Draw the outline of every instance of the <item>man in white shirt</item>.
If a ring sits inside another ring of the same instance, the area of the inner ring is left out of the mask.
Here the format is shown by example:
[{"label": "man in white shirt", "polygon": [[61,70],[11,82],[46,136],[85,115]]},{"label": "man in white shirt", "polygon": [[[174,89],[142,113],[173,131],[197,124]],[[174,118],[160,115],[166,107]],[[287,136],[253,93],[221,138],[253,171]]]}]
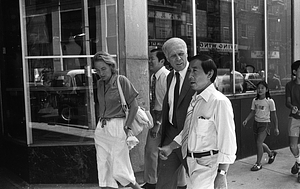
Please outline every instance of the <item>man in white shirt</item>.
[{"label": "man in white shirt", "polygon": [[161,134],[159,131],[161,125],[162,119],[162,106],[164,97],[166,93],[167,87],[167,75],[169,74],[169,70],[166,69],[164,65],[166,62],[166,58],[164,54],[160,48],[156,49],[150,50],[149,61],[149,68],[152,73],[151,78],[150,76],[151,81],[150,90],[151,91],[150,96],[150,110],[153,120],[154,126],[148,132],[145,149],[144,162],[145,160],[144,173],[144,182],[147,182],[143,186],[143,188],[148,189],[155,189],[157,180],[157,175],[158,153],[158,147],[161,141]]},{"label": "man in white shirt", "polygon": [[189,78],[192,89],[196,91],[196,92],[192,98],[186,117],[184,127],[181,133],[175,137],[172,143],[159,149],[160,150],[159,155],[161,159],[167,159],[173,150],[182,147],[182,152],[183,158],[187,157],[187,161],[190,180],[190,186],[187,188],[198,189],[203,188],[207,189],[220,188],[227,188],[226,174],[230,164],[233,164],[236,158],[236,149],[237,151],[235,128],[233,110],[230,100],[224,95],[221,92],[217,91],[213,83],[217,75],[217,68],[213,60],[208,55],[196,55],[190,59],[190,73]]}]

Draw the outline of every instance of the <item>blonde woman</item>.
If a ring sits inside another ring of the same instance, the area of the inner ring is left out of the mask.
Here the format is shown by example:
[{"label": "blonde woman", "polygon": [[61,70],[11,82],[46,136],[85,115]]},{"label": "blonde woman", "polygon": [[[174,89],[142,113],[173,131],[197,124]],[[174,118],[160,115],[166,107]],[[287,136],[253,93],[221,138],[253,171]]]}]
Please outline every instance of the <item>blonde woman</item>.
[{"label": "blonde woman", "polygon": [[129,186],[135,189],[139,189],[140,187],[136,181],[130,160],[128,147],[126,143],[127,134],[130,130],[130,127],[137,112],[138,106],[136,98],[138,93],[129,80],[124,76],[119,77],[124,96],[130,110],[127,120],[125,118],[125,114],[121,106],[121,102],[117,84],[118,73],[116,67],[116,62],[110,54],[105,52],[98,52],[94,55],[93,62],[93,66],[100,78],[97,82],[98,115],[99,119],[95,132],[95,142],[97,163],[99,184],[100,188],[118,188],[118,183],[124,186]]}]

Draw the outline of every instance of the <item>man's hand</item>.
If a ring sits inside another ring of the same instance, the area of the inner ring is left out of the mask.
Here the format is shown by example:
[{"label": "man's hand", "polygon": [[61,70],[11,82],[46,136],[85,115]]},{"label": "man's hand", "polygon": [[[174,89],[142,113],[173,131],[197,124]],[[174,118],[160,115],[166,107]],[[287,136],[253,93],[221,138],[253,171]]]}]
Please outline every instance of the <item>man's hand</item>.
[{"label": "man's hand", "polygon": [[158,147],[159,153],[159,157],[163,160],[167,160],[169,155],[172,153],[172,149],[171,149],[170,145],[166,145],[168,146],[164,146],[160,148],[161,147]]},{"label": "man's hand", "polygon": [[155,138],[156,138],[159,131],[160,125],[156,124],[155,124],[153,128],[150,129],[150,137]]},{"label": "man's hand", "polygon": [[214,188],[217,189],[227,189],[227,180],[226,175],[222,175],[218,173],[215,179],[214,184]]}]

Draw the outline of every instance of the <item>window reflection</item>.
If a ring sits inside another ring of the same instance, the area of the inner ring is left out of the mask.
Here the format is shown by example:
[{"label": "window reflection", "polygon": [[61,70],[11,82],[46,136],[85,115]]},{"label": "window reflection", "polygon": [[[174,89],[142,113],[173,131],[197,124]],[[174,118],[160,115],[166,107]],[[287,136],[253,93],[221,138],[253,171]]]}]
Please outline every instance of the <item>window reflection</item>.
[{"label": "window reflection", "polygon": [[187,44],[189,57],[193,51],[192,46],[192,36],[193,32],[192,27],[193,29],[192,18],[193,18],[192,11],[192,6],[191,1],[182,1],[174,0],[176,1],[153,0],[148,0],[148,28],[149,50],[157,47],[161,47],[166,40],[172,37],[178,37],[183,39]]},{"label": "window reflection", "polygon": [[[196,0],[197,48],[197,53],[202,53],[207,54],[213,58],[217,65],[219,73],[217,78],[219,87],[222,92],[229,94],[233,94],[233,70],[235,70],[235,93],[254,91],[256,88],[257,81],[264,79],[267,72],[271,72],[272,78],[269,73],[267,81],[271,84],[270,90],[283,90],[285,84],[289,77],[291,57],[290,51],[291,47],[290,41],[291,37],[290,31],[291,31],[290,17],[291,3],[287,1],[267,1],[267,9],[268,49],[267,56],[269,60],[265,60],[265,50],[264,9],[264,1],[234,1],[235,12],[234,16],[235,24],[235,66],[233,69],[232,25],[231,11],[232,1],[212,0],[205,0],[207,1]],[[264,63],[268,61],[267,67]]]},{"label": "window reflection", "polygon": [[[25,24],[23,29],[26,36],[24,40],[25,44],[26,83],[28,87],[28,92],[26,92],[30,106],[26,108],[31,117],[28,118],[30,127],[29,138],[32,137],[33,143],[63,141],[68,142],[73,141],[94,141],[87,130],[94,128],[96,123],[95,116],[94,98],[93,93],[98,77],[94,71],[88,70],[91,64],[91,55],[101,50],[106,51],[112,54],[117,54],[117,8],[115,0],[94,1],[90,0],[84,1],[80,0],[68,1],[56,0],[50,1],[34,1],[24,0],[22,8],[23,8],[21,17]],[[47,135],[52,136],[47,139]],[[87,139],[84,135],[88,135]]]}]

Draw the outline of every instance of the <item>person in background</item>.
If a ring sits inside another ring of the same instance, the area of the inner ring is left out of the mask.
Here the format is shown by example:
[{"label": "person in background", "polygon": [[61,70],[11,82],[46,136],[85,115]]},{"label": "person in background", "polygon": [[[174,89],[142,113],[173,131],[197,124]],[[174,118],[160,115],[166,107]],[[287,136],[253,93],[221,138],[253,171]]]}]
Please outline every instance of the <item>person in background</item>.
[{"label": "person in background", "polygon": [[296,77],[295,78],[286,84],[285,92],[286,98],[286,107],[291,110],[289,116],[288,130],[289,136],[289,141],[290,149],[295,158],[296,162],[295,163],[291,169],[291,173],[293,174],[297,174],[298,172],[298,182],[300,182],[300,174],[299,170],[300,164],[300,157],[299,152],[298,141],[300,129],[300,60],[298,60],[293,63],[292,63],[291,67],[292,75]]},{"label": "person in background", "polygon": [[143,188],[148,189],[155,189],[157,180],[158,151],[158,147],[161,141],[161,133],[159,132],[162,120],[162,105],[164,97],[165,97],[167,84],[166,83],[166,79],[169,72],[165,67],[166,58],[164,54],[160,48],[156,49],[150,50],[149,61],[149,68],[152,73],[151,77],[150,88],[150,112],[153,118],[154,126],[148,132],[145,149],[144,159],[145,163],[144,168],[144,182],[147,182],[143,186]]},{"label": "person in background", "polygon": [[130,81],[124,76],[120,75],[119,79],[124,95],[126,101],[129,107],[129,114],[127,119],[125,121],[125,114],[121,106],[121,100],[119,94],[117,83],[118,76],[116,67],[116,63],[113,57],[108,53],[99,51],[93,56],[93,67],[100,78],[97,83],[98,113],[99,120],[94,135],[96,154],[99,186],[102,188],[118,188],[118,182],[123,186],[129,186],[135,189],[139,189],[141,188],[136,181],[130,160],[128,147],[126,141],[127,135],[130,131],[130,127],[137,112],[138,106],[136,98],[138,93]]},{"label": "person in background", "polygon": [[[190,72],[188,68],[189,64],[187,58],[187,45],[182,39],[174,37],[176,38],[171,38],[164,43],[162,49],[168,61],[173,68],[167,77],[167,91],[163,102],[161,132],[162,133],[160,146],[165,146],[172,142],[175,136],[181,132],[183,128],[188,106],[189,106],[191,98],[195,92],[191,88],[188,78]],[[186,176],[183,164],[187,169],[186,162],[182,159],[181,149],[177,149],[172,152],[167,160],[158,159],[158,180],[156,185],[156,189],[167,189],[186,188]]]},{"label": "person in background", "polygon": [[189,105],[183,130],[174,139],[171,143],[160,148],[159,155],[161,159],[169,159],[172,152],[181,146],[181,151],[183,158],[187,158],[188,171],[190,180],[188,183],[188,188],[193,189],[202,189],[227,188],[227,182],[226,175],[228,171],[229,165],[235,163],[237,147],[236,141],[234,117],[232,105],[229,99],[223,94],[216,89],[213,83],[217,75],[217,67],[213,60],[208,55],[196,55],[190,59],[190,73],[189,78],[191,87],[195,92]]},{"label": "person in background", "polygon": [[261,161],[264,152],[267,152],[269,157],[268,163],[271,164],[274,162],[277,152],[269,148],[267,144],[264,143],[265,138],[270,134],[270,125],[271,119],[274,124],[275,128],[274,132],[276,136],[279,135],[278,122],[276,111],[275,102],[271,97],[269,92],[268,85],[265,81],[260,81],[257,85],[257,96],[253,99],[251,107],[251,111],[247,117],[243,122],[243,126],[246,126],[247,122],[255,115],[255,120],[253,124],[253,129],[257,150],[257,161],[251,169],[251,171],[257,171],[262,169]]},{"label": "person in background", "polygon": [[252,65],[246,65],[247,74],[248,73],[254,73],[255,71],[255,67]]},{"label": "person in background", "polygon": [[[68,40],[68,43],[64,45],[62,49],[63,49],[63,54],[66,55],[80,55],[82,49],[81,48],[76,42],[75,40],[75,36],[71,36],[73,35],[71,34]],[[76,69],[80,69],[80,62],[78,58],[68,58],[64,59],[64,66],[66,70]]]},{"label": "person in background", "polygon": [[271,90],[275,89],[273,90],[280,90],[281,88],[281,82],[279,78],[275,75],[275,71],[274,69],[270,69],[268,72],[268,76],[267,78],[269,89]]}]

